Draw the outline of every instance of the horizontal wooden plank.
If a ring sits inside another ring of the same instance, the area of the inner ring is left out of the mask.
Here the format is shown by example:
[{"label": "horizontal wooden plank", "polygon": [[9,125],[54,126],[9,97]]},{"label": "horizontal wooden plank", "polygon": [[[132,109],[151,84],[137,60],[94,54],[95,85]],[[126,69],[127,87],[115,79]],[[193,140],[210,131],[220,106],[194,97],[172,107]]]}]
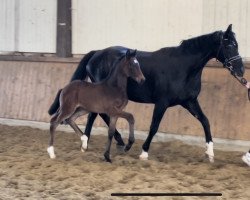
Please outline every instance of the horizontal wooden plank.
[{"label": "horizontal wooden plank", "polygon": [[[5,118],[22,119],[48,122],[50,118],[47,111],[55,96],[58,90],[67,84],[77,65],[76,63],[38,62],[32,62],[0,61],[0,117]],[[212,135],[218,138],[236,139],[245,140],[250,140],[250,136],[249,132],[250,128],[250,103],[247,98],[246,89],[243,87],[223,68],[210,67],[204,69],[202,77],[202,91],[199,99],[202,107],[210,122]],[[204,135],[203,130],[199,122],[189,114],[186,110],[179,106],[168,109],[160,125],[159,131],[163,132],[202,136]],[[136,120],[135,127],[138,130],[148,131],[149,129],[152,116],[153,104],[141,104],[130,102],[126,110],[134,114]],[[128,128],[127,122],[119,118],[118,127],[124,129]],[[99,117],[94,126],[106,126]],[[246,78],[250,81],[250,69],[246,69]],[[86,116],[77,121],[82,124],[86,124]]]}]

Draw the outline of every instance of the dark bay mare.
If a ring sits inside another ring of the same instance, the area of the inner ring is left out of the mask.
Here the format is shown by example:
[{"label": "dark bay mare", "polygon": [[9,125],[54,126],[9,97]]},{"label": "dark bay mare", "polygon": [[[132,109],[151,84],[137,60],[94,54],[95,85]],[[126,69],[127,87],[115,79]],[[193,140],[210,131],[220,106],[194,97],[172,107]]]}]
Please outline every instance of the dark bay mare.
[{"label": "dark bay mare", "polygon": [[[142,147],[141,159],[147,159],[149,147],[152,140],[158,129],[159,125],[166,110],[172,106],[180,105],[189,111],[194,117],[198,119],[204,128],[206,144],[207,148],[206,153],[209,157],[209,159],[212,163],[214,157],[212,136],[211,135],[209,121],[202,111],[197,99],[201,89],[201,77],[204,66],[210,59],[215,58],[223,64],[231,73],[234,77],[242,77],[244,73],[244,68],[241,57],[238,52],[238,44],[236,40],[235,35],[232,31],[232,25],[229,25],[226,31],[219,31],[182,41],[181,45],[174,47],[166,47],[153,52],[137,51],[137,57],[146,80],[141,86],[131,79],[128,80],[127,92],[129,100],[141,103],[151,103],[155,104],[149,133],[147,138]],[[83,81],[88,75],[93,82],[98,82],[104,79],[115,66],[115,61],[129,48],[123,47],[110,47],[102,50],[92,51],[85,55],[73,75],[71,81],[79,79]],[[88,116],[88,120],[85,131],[85,133],[89,138],[92,125],[97,115],[96,113],[92,113]],[[57,96],[48,113],[53,114],[58,109],[58,98]],[[124,145],[121,135],[116,131],[114,136],[119,145]],[[109,124],[109,118],[104,114],[99,115]]]},{"label": "dark bay mare", "polygon": [[126,93],[127,85],[127,80],[129,76],[138,83],[144,82],[145,78],[141,71],[139,63],[136,58],[136,51],[131,52],[128,49],[126,53],[115,60],[113,68],[106,79],[98,83],[90,83],[85,81],[77,80],[70,83],[59,92],[60,106],[56,113],[52,116],[50,124],[50,136],[51,134],[48,150],[48,152],[51,158],[55,158],[53,143],[54,143],[54,133],[57,126],[64,121],[70,125],[81,138],[82,142],[82,150],[87,149],[87,144],[88,138],[78,127],[74,121],[78,117],[90,112],[107,114],[110,118],[108,134],[108,140],[104,156],[107,162],[111,162],[110,155],[110,148],[118,117],[125,118],[129,124],[129,136],[128,143],[125,148],[125,152],[129,150],[134,142],[134,119],[133,115],[127,112],[123,111],[128,102],[127,91]]}]

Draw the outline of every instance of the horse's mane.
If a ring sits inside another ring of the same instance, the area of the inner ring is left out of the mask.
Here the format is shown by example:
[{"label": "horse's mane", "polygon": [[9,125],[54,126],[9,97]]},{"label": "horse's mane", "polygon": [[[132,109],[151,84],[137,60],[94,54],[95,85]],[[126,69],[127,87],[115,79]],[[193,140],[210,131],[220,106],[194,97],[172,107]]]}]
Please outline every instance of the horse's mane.
[{"label": "horse's mane", "polygon": [[217,32],[213,32],[215,33],[211,33],[203,35],[196,37],[191,38],[186,40],[182,40],[179,47],[184,49],[185,50],[197,50],[201,48],[209,48],[209,45],[211,45],[211,41],[215,39]]},{"label": "horse's mane", "polygon": [[122,61],[123,57],[124,59],[126,54],[125,53],[123,54],[118,58],[115,60],[111,69],[110,71],[109,69],[108,75],[104,78],[105,79],[100,82],[104,82],[108,80],[114,72],[117,67],[117,64],[118,66],[121,61]]},{"label": "horse's mane", "polygon": [[216,31],[216,32],[195,37],[186,40],[182,40],[179,46],[179,47],[184,49],[185,50],[191,50],[189,51],[199,50],[201,48],[211,48],[211,45],[215,45],[214,44],[217,40],[219,43],[221,35],[224,32],[220,31]]}]

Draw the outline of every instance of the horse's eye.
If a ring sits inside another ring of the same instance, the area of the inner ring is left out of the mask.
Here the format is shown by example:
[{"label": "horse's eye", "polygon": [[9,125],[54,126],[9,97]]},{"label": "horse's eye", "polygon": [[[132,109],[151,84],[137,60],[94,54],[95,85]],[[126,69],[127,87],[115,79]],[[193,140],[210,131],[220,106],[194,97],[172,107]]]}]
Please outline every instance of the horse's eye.
[{"label": "horse's eye", "polygon": [[236,46],[238,45],[234,42],[232,42],[233,47],[234,46]]}]

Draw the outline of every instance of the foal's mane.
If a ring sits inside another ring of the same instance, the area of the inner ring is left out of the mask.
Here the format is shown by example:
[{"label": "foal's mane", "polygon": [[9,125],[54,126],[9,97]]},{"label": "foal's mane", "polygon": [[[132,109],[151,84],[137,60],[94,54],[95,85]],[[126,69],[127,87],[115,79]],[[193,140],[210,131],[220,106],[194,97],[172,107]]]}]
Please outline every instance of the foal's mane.
[{"label": "foal's mane", "polygon": [[111,69],[105,79],[102,81],[100,82],[103,82],[109,79],[114,72],[117,67],[117,64],[118,66],[120,62],[125,58],[126,54],[124,54],[122,55],[114,61],[113,65]]}]

